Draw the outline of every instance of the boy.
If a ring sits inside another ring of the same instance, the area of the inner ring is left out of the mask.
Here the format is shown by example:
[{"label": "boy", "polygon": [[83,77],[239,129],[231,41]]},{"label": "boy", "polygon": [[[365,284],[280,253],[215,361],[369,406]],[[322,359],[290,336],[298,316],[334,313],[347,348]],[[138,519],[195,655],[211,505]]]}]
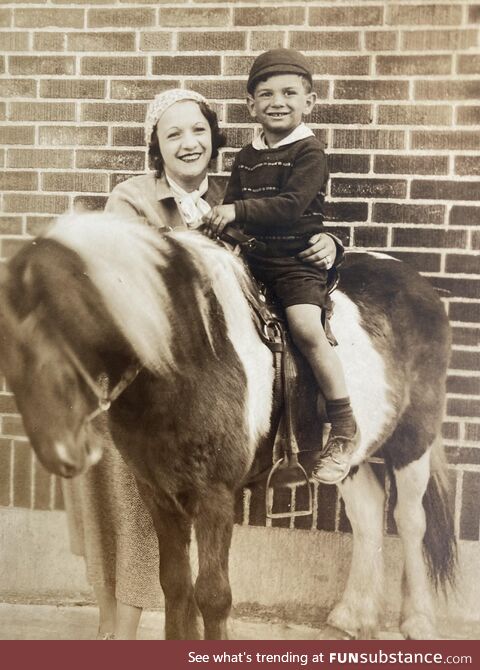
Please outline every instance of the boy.
[{"label": "boy", "polygon": [[253,275],[271,289],[284,308],[293,341],[309,362],[317,382],[326,398],[326,408],[331,427],[329,439],[314,468],[313,477],[324,483],[334,484],[344,480],[350,469],[351,457],[359,441],[359,433],[351,407],[340,360],[329,343],[321,324],[321,309],[327,300],[327,271],[302,261],[298,256],[308,248],[310,236],[323,230],[322,210],[328,173],[325,157],[321,145],[301,119],[311,112],[316,100],[308,62],[302,54],[290,49],[276,49],[261,54],[253,63],[247,84],[247,105],[251,116],[262,125],[261,135],[237,154],[223,204],[212,209],[204,218],[214,234],[219,235],[228,224],[235,224],[267,246],[267,250],[257,254],[254,249],[246,253],[246,258]]}]

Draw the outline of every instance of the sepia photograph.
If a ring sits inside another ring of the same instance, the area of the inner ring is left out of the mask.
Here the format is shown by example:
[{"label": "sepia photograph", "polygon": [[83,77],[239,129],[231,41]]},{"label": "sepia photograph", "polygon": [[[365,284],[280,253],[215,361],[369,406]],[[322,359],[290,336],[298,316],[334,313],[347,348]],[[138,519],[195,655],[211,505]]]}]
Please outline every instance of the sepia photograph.
[{"label": "sepia photograph", "polygon": [[[480,640],[480,62],[480,3],[468,0],[0,0],[0,640],[205,640],[276,641],[335,641],[380,640],[408,650],[408,640]],[[275,667],[306,665],[316,659],[278,656]]]}]

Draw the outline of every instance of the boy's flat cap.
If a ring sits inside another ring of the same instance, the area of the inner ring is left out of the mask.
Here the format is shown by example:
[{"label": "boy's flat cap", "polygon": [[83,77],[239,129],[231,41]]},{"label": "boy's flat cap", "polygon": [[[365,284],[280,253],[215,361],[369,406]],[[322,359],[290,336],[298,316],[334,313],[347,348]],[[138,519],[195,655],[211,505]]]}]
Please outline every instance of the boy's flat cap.
[{"label": "boy's flat cap", "polygon": [[296,50],[283,48],[280,48],[267,51],[258,56],[253,63],[249,75],[247,86],[248,93],[252,94],[258,80],[271,75],[289,73],[306,76],[312,85],[312,76],[309,64],[305,56]]}]

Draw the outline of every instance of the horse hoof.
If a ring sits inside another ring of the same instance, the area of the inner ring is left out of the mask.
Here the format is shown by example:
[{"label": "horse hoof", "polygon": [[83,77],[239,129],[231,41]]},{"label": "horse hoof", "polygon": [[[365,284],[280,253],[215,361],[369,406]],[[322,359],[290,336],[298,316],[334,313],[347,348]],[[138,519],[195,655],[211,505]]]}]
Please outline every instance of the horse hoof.
[{"label": "horse hoof", "polygon": [[348,633],[334,626],[327,622],[324,628],[322,628],[321,636],[317,639],[328,640],[350,640],[353,638]]},{"label": "horse hoof", "polygon": [[378,625],[375,618],[369,621],[370,617],[366,617],[364,612],[362,620],[362,613],[354,612],[347,605],[339,604],[331,612],[327,620],[327,624],[332,627],[338,629],[349,637],[343,639],[360,639],[364,640],[377,638]]},{"label": "horse hoof", "polygon": [[414,614],[406,619],[400,626],[400,631],[405,639],[418,640],[429,640],[440,639],[430,619],[425,614]]}]

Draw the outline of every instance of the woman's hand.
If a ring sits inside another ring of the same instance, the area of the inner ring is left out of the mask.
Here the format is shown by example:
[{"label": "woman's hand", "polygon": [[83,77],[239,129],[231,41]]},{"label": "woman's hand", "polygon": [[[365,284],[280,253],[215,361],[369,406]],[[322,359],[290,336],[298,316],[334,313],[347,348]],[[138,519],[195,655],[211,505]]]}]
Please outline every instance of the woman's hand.
[{"label": "woman's hand", "polygon": [[214,206],[208,213],[203,216],[202,220],[209,228],[212,235],[213,236],[219,237],[227,225],[235,221],[235,208],[234,204],[229,204],[223,205]]},{"label": "woman's hand", "polygon": [[337,252],[337,247],[332,237],[325,233],[317,233],[310,238],[309,241],[310,246],[306,249],[298,254],[298,257],[304,262],[311,263],[321,269],[329,269],[334,265]]}]

